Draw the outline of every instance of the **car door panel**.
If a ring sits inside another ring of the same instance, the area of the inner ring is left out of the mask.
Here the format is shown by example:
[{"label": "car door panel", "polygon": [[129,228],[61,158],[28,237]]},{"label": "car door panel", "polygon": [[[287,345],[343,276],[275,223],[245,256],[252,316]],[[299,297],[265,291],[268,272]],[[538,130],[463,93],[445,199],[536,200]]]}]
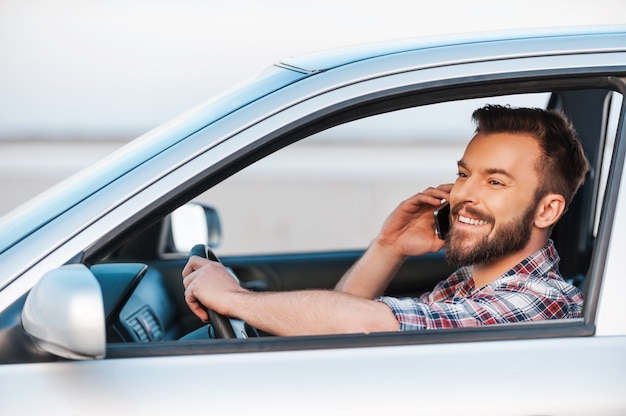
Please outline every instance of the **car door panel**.
[{"label": "car door panel", "polygon": [[[262,414],[283,415],[306,414],[379,414],[412,415],[416,413],[450,415],[464,414],[497,415],[511,413],[511,395],[506,393],[507,386],[514,386],[516,397],[532,397],[532,400],[515,400],[515,414],[546,414],[563,415],[618,414],[626,405],[621,385],[608,382],[620,379],[626,370],[626,362],[618,358],[626,346],[624,337],[576,338],[492,342],[489,348],[482,341],[409,346],[287,351],[279,353],[245,353],[227,357],[220,354],[208,354],[112,359],[102,361],[49,363],[38,365],[6,365],[1,368],[0,387],[16,393],[3,397],[3,411],[9,414],[36,414],[43,402],[50,409],[62,409],[65,415],[92,414],[181,414],[205,410],[211,414]],[[452,387],[454,400],[450,400],[451,386],[465,372],[471,372],[472,382],[490,391],[499,391],[503,394],[491,394],[488,400],[473,389]],[[584,394],[574,394],[575,386],[566,380],[578,380],[580,375],[579,357],[585,357],[585,374],[595,382],[586,384]],[[553,368],[559,362],[557,379],[527,369]],[[37,391],[37,401],[29,400],[32,391]],[[423,380],[416,389],[416,377]]]}]

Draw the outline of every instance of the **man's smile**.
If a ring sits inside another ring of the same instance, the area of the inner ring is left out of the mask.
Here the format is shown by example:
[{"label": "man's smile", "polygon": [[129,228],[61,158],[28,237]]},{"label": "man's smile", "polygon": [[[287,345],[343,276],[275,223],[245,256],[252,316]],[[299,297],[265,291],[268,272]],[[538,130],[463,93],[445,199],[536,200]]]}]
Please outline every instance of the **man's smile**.
[{"label": "man's smile", "polygon": [[455,220],[454,226],[467,231],[472,230],[478,230],[473,227],[480,227],[494,223],[494,219],[490,214],[483,213],[472,207],[464,204],[456,204],[451,211],[452,211],[452,216]]},{"label": "man's smile", "polygon": [[462,224],[477,225],[486,225],[488,222],[485,220],[481,220],[470,218],[464,216],[459,214],[458,218],[459,222],[464,223]]}]

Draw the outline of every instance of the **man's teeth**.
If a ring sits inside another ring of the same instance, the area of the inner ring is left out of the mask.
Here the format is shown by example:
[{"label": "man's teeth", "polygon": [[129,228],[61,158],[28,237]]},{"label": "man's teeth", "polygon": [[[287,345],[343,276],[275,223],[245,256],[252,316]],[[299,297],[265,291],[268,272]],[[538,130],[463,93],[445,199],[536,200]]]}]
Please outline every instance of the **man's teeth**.
[{"label": "man's teeth", "polygon": [[460,215],[459,217],[459,221],[462,223],[473,225],[483,225],[487,224],[487,221],[483,220],[478,220],[465,217]]}]

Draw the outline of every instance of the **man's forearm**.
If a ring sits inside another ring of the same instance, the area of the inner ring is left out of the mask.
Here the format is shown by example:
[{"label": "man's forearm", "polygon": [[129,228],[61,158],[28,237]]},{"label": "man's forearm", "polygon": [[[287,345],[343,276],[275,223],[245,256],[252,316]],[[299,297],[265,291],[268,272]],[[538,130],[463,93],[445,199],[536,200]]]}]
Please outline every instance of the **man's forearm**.
[{"label": "man's forearm", "polygon": [[399,329],[399,324],[389,307],[383,303],[359,298],[345,293],[330,291],[312,290],[310,291],[282,292],[246,292],[238,293],[230,304],[228,314],[239,318],[259,329],[279,336],[349,333],[362,333],[394,331]]},{"label": "man's forearm", "polygon": [[368,299],[373,299],[378,296],[382,295],[404,261],[406,257],[398,254],[391,248],[380,245],[375,241],[366,251],[362,257],[348,270],[336,285],[335,290],[363,298]]}]

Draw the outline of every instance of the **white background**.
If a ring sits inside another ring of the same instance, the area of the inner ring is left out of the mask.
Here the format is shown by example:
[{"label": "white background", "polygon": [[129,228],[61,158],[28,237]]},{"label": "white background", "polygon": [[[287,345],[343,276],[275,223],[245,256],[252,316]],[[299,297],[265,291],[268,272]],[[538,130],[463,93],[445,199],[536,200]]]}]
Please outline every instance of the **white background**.
[{"label": "white background", "polygon": [[197,104],[246,80],[282,58],[335,47],[400,38],[483,31],[545,27],[626,23],[626,0],[534,0],[512,1],[464,0],[419,1],[413,0],[387,0],[380,2],[341,0],[306,2],[279,0],[212,1],[208,0],[117,0],[101,1],[79,0],[0,0],[0,139],[51,138],[132,138]]}]

